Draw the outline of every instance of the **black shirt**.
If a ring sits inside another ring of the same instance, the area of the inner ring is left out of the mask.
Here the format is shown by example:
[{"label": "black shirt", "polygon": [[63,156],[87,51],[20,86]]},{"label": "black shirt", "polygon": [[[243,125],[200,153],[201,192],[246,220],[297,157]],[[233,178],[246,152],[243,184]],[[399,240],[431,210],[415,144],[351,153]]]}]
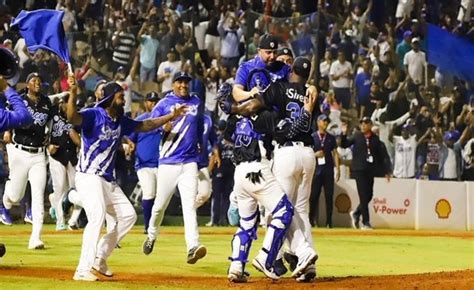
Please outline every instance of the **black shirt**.
[{"label": "black shirt", "polygon": [[[277,112],[277,119],[282,120],[287,120],[293,122],[299,117],[304,109],[304,98],[306,94],[307,84],[283,82],[278,81],[273,83],[262,93],[260,98],[269,109],[271,108]],[[313,139],[311,135],[311,126],[309,126],[307,131],[300,133],[290,140],[286,140],[278,138],[275,139],[280,145],[288,141],[301,141],[307,146],[313,146]],[[315,114],[311,114],[314,120]]]},{"label": "black shirt", "polygon": [[56,152],[51,156],[65,166],[70,162],[74,166],[76,165],[78,160],[77,155],[76,146],[69,135],[71,130],[73,129],[73,125],[69,123],[57,107],[54,107],[53,111],[55,111],[53,118],[50,143],[59,146]]},{"label": "black shirt", "polygon": [[316,174],[321,174],[323,171],[328,172],[334,172],[334,162],[332,154],[332,151],[337,148],[336,138],[332,135],[326,132],[325,134],[320,134],[318,130],[318,132],[313,133],[314,143],[314,151],[324,150],[324,164],[319,164],[317,157]]},{"label": "black shirt", "polygon": [[271,138],[271,134],[275,127],[275,113],[268,111],[261,111],[260,113],[248,118],[238,115],[233,115],[228,119],[228,123],[224,135],[224,139],[234,142],[234,159],[236,164],[243,162],[261,161],[262,157],[261,147],[260,149],[259,141],[263,141],[267,153],[272,150],[269,145]]},{"label": "black shirt", "polygon": [[48,122],[52,117],[52,113],[51,109],[52,105],[50,99],[45,96],[40,94],[38,101],[36,104],[28,98],[27,93],[25,92],[21,95],[23,99],[28,110],[31,114],[33,118],[33,123],[23,128],[17,128],[13,130],[13,141],[18,144],[34,147],[43,147],[45,142],[46,136],[45,130]]}]

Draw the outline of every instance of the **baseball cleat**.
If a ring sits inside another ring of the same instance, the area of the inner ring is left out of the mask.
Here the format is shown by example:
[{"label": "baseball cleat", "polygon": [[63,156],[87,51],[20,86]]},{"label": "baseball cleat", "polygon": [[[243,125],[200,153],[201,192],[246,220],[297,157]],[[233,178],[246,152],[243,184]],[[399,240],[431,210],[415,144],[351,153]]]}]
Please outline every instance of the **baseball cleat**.
[{"label": "baseball cleat", "polygon": [[28,223],[32,224],[33,222],[32,212],[31,208],[28,208],[26,211],[24,218],[24,222],[27,223]]},{"label": "baseball cleat", "polygon": [[99,280],[97,276],[96,276],[92,273],[91,272],[86,270],[81,270],[83,271],[76,271],[73,277],[73,280],[80,281],[89,281],[91,282]]},{"label": "baseball cleat", "polygon": [[283,256],[286,262],[288,263],[290,271],[294,271],[298,263],[298,258],[297,256],[290,253],[286,252]]},{"label": "baseball cleat", "polygon": [[143,253],[146,255],[148,255],[152,253],[154,246],[155,240],[152,240],[147,237],[143,245]]},{"label": "baseball cleat", "polygon": [[41,240],[38,240],[34,241],[30,241],[29,244],[28,249],[33,250],[42,249],[46,248],[44,247],[44,243]]},{"label": "baseball cleat", "polygon": [[354,229],[358,229],[359,227],[360,219],[360,215],[358,215],[354,212],[356,211],[351,211],[350,214],[352,225],[352,226]]},{"label": "baseball cleat", "polygon": [[244,266],[240,263],[231,263],[231,264],[228,270],[228,276],[227,276],[229,281],[235,283],[245,283],[247,282],[250,275],[248,272],[244,271]]},{"label": "baseball cleat", "polygon": [[57,225],[56,226],[56,231],[62,231],[67,230],[67,226],[64,224],[59,224]]},{"label": "baseball cleat", "polygon": [[207,248],[206,247],[202,245],[199,245],[189,250],[187,258],[187,263],[190,264],[194,264],[200,259],[201,259],[206,256],[207,252]]},{"label": "baseball cleat", "polygon": [[273,268],[269,269],[268,270],[265,266],[265,262],[260,260],[257,254],[257,257],[253,259],[252,264],[254,267],[256,269],[261,272],[267,277],[273,280],[278,280],[281,278],[275,273]]},{"label": "baseball cleat", "polygon": [[371,230],[375,229],[370,225],[372,224],[368,223],[366,224],[362,224],[360,227],[361,230]]},{"label": "baseball cleat", "polygon": [[67,230],[75,231],[73,230],[77,230],[80,228],[76,225],[78,224],[69,224],[67,228],[69,229]]},{"label": "baseball cleat", "polygon": [[99,273],[103,275],[108,277],[112,277],[113,275],[113,273],[109,268],[105,260],[101,258],[96,258],[95,260],[92,268]]},{"label": "baseball cleat", "polygon": [[283,259],[279,259],[274,262],[273,267],[275,274],[279,275],[277,276],[281,276],[285,275],[288,271],[288,270],[284,264],[283,261]]},{"label": "baseball cleat", "polygon": [[4,208],[3,207],[0,211],[0,218],[1,222],[5,225],[11,226],[13,222],[8,209]]},{"label": "baseball cleat", "polygon": [[316,276],[316,268],[314,264],[312,264],[307,267],[303,274],[302,274],[296,278],[296,281],[301,282],[309,282],[313,281]]},{"label": "baseball cleat", "polygon": [[295,269],[292,274],[292,277],[295,278],[299,276],[304,273],[304,272],[308,266],[314,264],[318,258],[318,255],[313,251],[315,250],[311,250],[308,254],[303,257],[298,259],[299,260],[297,265]]}]

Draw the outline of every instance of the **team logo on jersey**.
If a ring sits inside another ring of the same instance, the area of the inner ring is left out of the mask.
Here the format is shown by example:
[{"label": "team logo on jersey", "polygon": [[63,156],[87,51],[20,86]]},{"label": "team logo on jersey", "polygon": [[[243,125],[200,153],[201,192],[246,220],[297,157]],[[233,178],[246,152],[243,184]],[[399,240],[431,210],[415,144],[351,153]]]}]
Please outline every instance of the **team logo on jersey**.
[{"label": "team logo on jersey", "polygon": [[28,107],[28,110],[32,116],[32,117],[34,121],[33,123],[36,125],[40,126],[44,126],[47,122],[48,118],[48,114],[46,113],[36,112],[30,107]]},{"label": "team logo on jersey", "polygon": [[73,128],[72,124],[67,123],[58,116],[54,116],[53,118],[54,122],[52,129],[52,135],[53,137],[57,137],[61,136],[65,133],[69,133],[69,131]]},{"label": "team logo on jersey", "polygon": [[103,126],[105,127],[102,127],[102,134],[100,134],[98,138],[101,140],[117,139],[120,137],[121,131],[120,126],[116,129],[114,130],[107,126]]}]

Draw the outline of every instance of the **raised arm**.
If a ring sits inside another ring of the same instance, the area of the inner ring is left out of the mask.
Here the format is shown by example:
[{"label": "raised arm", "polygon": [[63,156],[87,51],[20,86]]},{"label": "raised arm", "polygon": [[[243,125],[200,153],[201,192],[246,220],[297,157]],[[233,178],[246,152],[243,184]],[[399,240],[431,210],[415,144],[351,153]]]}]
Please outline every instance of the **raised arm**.
[{"label": "raised arm", "polygon": [[135,128],[135,132],[145,132],[153,130],[160,127],[168,122],[173,120],[180,116],[184,115],[188,110],[188,107],[184,105],[177,105],[173,111],[166,115],[159,117],[155,118],[147,119],[143,121]]},{"label": "raised arm", "polygon": [[75,77],[70,75],[68,78],[68,83],[70,87],[70,94],[67,105],[67,113],[66,111],[67,118],[70,123],[75,126],[79,126],[82,125],[83,119],[83,118],[77,111],[77,105],[76,107],[77,99],[77,83]]},{"label": "raised arm", "polygon": [[8,84],[4,78],[0,75],[0,91],[4,92],[5,95],[8,101],[14,110],[8,111],[0,108],[0,131],[3,131],[17,127],[21,127],[30,124],[33,120],[31,115],[28,111],[23,101],[16,91],[12,88],[8,86]]}]

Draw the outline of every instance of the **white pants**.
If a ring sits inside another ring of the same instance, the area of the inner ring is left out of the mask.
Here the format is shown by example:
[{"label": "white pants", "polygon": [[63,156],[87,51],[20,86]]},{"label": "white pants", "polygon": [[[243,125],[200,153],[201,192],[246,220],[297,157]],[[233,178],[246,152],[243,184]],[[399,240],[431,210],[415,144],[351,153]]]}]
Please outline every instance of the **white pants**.
[{"label": "white pants", "polygon": [[[81,206],[85,209],[88,220],[88,223],[84,230],[80,260],[77,269],[79,271],[90,271],[96,257],[106,260],[110,255],[116,246],[135,224],[137,217],[135,210],[121,189],[116,183],[108,182],[101,177],[96,175],[77,172],[76,177],[77,196],[79,197]],[[107,233],[99,240],[101,231],[106,215],[107,212]]]},{"label": "white pants", "polygon": [[[313,149],[302,145],[294,145],[294,146],[275,148],[274,155],[273,172],[279,184],[280,184],[294,206],[295,212],[292,223],[298,231],[301,230],[305,238],[300,241],[289,239],[291,251],[295,252],[295,250],[304,245],[313,248],[313,243],[311,229],[311,225],[309,221],[309,200],[311,192],[311,186],[316,163]],[[293,229],[290,226],[290,231]]]},{"label": "white pants", "polygon": [[199,170],[198,177],[198,192],[196,198],[196,208],[198,208],[202,206],[210,197],[212,192],[211,181],[209,171],[207,167],[204,167]]},{"label": "white pants", "polygon": [[154,241],[159,233],[159,228],[163,219],[165,211],[177,186],[179,190],[183,214],[185,233],[186,246],[188,251],[194,247],[199,245],[199,237],[196,210],[195,201],[197,193],[198,173],[197,164],[193,162],[184,164],[159,164],[158,173],[160,177],[157,188],[157,193],[152,211],[148,233],[148,238]]},{"label": "white pants", "polygon": [[150,200],[155,198],[156,194],[158,175],[158,168],[150,168],[146,167],[148,168],[142,168],[138,170],[137,169],[137,174],[141,189],[142,189],[142,199],[146,200]]},{"label": "white pants", "polygon": [[33,223],[30,239],[30,244],[34,243],[39,241],[43,224],[44,212],[44,194],[46,183],[47,160],[44,152],[36,153],[30,153],[14,147],[13,143],[6,145],[9,162],[9,168],[10,170],[9,179],[5,184],[4,201],[15,204],[21,201],[24,196],[27,183],[29,180],[31,188],[31,203]]},{"label": "white pants", "polygon": [[57,219],[55,224],[60,225],[65,224],[64,216],[65,214],[62,208],[62,201],[64,197],[67,192],[71,187],[75,187],[75,174],[76,172],[74,166],[70,162],[65,166],[60,162],[53,158],[54,157],[49,156],[49,167],[51,175],[53,188],[53,194],[50,200],[52,202],[51,206],[55,209]]},{"label": "white pants", "polygon": [[[243,217],[248,217],[254,215],[258,208],[258,204],[261,204],[267,212],[271,213],[273,211],[284,195],[284,192],[282,188],[276,180],[268,164],[268,160],[263,162],[244,162],[237,165],[235,169],[233,194],[236,197],[240,216]],[[261,170],[262,176],[260,183],[253,183],[246,177],[249,172],[257,172]]]}]

